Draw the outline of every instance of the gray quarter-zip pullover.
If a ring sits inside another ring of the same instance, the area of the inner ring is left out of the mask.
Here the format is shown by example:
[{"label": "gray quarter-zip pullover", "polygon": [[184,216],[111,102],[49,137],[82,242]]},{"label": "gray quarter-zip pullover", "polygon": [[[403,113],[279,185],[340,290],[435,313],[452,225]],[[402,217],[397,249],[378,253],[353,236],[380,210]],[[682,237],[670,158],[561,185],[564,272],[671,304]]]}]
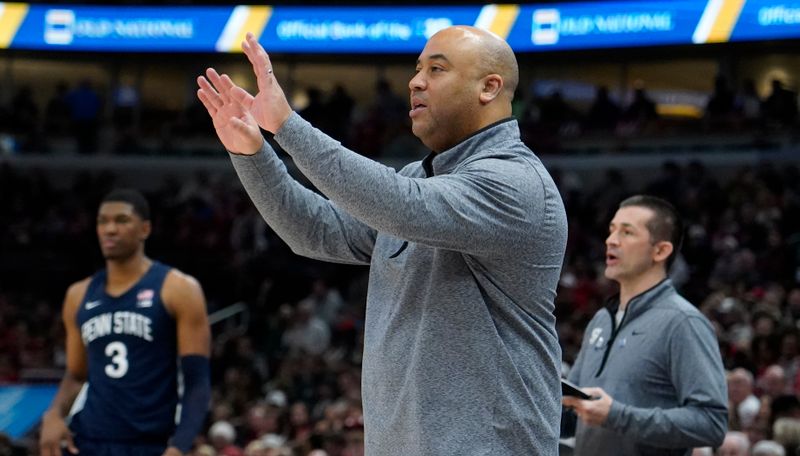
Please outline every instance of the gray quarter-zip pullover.
[{"label": "gray quarter-zip pullover", "polygon": [[710,322],[690,303],[678,294],[668,278],[653,287],[630,300],[620,326],[615,325],[613,317],[618,300],[598,312],[587,326],[579,355],[569,375],[570,380],[582,387],[600,387],[612,397],[613,401],[607,421],[602,427],[588,426],[579,420],[576,432],[575,456],[668,456],[689,455],[693,447],[720,446],[727,430],[727,386],[718,343]]},{"label": "gray quarter-zip pullover", "polygon": [[274,138],[293,159],[298,168],[328,199],[309,191],[293,180],[268,145],[253,157],[231,155],[234,166],[249,195],[267,222],[298,254],[330,261],[370,265],[362,378],[366,455],[371,456],[499,456],[556,455],[560,412],[560,353],[552,310],[567,239],[566,215],[558,190],[540,160],[520,141],[518,125],[512,118],[489,126],[450,149],[404,167],[400,172],[351,152],[293,113]]}]

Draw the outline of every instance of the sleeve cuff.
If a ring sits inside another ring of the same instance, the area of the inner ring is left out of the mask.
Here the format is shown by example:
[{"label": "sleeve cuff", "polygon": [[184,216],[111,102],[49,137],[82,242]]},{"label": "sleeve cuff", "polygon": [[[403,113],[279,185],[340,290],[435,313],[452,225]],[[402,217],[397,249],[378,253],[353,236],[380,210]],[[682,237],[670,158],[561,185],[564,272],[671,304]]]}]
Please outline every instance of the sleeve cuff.
[{"label": "sleeve cuff", "polygon": [[295,134],[299,128],[302,128],[304,124],[308,124],[295,110],[290,115],[286,120],[278,131],[274,134],[274,140],[286,150],[287,146],[290,150],[293,142],[293,138],[297,138]]},{"label": "sleeve cuff", "polygon": [[267,140],[263,140],[262,144],[259,150],[252,154],[246,154],[234,152],[230,150],[226,149],[228,153],[232,158],[235,157],[250,158],[258,156],[263,154],[268,146]]},{"label": "sleeve cuff", "polygon": [[618,429],[622,420],[625,411],[626,405],[621,403],[617,400],[613,400],[608,416],[606,420],[605,427],[613,429]]}]

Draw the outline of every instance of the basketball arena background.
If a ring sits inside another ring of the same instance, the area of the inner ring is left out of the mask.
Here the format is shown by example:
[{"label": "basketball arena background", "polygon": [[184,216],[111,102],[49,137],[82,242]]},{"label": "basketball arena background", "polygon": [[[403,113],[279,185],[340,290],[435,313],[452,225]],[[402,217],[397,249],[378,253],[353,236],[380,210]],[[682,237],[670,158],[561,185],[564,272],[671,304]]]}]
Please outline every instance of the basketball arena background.
[{"label": "basketball arena background", "polygon": [[[196,454],[235,454],[257,440],[272,453],[304,456],[316,448],[335,456],[363,453],[359,384],[366,269],[320,263],[295,256],[263,223],[242,189],[195,93],[195,78],[211,65],[226,72],[243,88],[255,88],[250,66],[238,48],[245,32],[253,32],[271,55],[276,75],[299,114],[357,152],[397,168],[428,153],[409,131],[406,85],[426,39],[442,27],[465,23],[488,29],[507,39],[519,59],[521,82],[513,107],[526,143],[543,159],[559,185],[569,215],[570,237],[556,307],[565,371],[575,357],[585,325],[611,289],[601,273],[606,225],[619,200],[643,190],[670,199],[687,218],[687,241],[671,275],[682,292],[715,323],[726,368],[744,367],[754,375],[751,394],[765,405],[757,416],[735,422],[754,441],[779,438],[788,449],[800,446],[800,198],[798,94],[800,79],[800,0],[606,1],[509,4],[394,2],[235,4],[229,2],[183,1],[168,5],[144,2],[0,3],[0,432],[0,453],[34,454],[40,416],[51,400],[65,364],[60,308],[66,287],[103,265],[94,235],[94,215],[100,197],[113,187],[128,186],[144,190],[153,208],[154,230],[146,252],[199,278],[207,295],[214,334],[212,365],[213,405]],[[784,374],[777,387],[767,373],[776,364]]]}]

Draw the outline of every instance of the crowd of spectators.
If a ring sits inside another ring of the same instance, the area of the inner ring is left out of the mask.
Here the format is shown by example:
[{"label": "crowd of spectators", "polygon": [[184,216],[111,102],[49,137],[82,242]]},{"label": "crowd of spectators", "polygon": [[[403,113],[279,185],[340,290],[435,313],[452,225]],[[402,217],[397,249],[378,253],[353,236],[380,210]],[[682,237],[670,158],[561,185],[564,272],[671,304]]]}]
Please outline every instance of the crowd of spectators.
[{"label": "crowd of spectators", "polygon": [[[754,79],[745,79],[738,90],[732,88],[726,77],[718,76],[714,78],[713,90],[707,95],[704,104],[696,105],[676,103],[661,110],[659,100],[648,91],[644,81],[636,80],[629,94],[613,94],[607,86],[597,86],[593,100],[586,107],[570,103],[557,86],[546,93],[525,94],[521,90],[517,95],[518,100],[516,114],[520,121],[525,141],[536,150],[548,152],[562,151],[562,142],[566,139],[583,137],[624,139],[628,138],[725,133],[750,134],[755,145],[763,141],[762,137],[771,133],[788,131],[797,127],[798,119],[798,94],[779,79],[772,80],[769,92],[759,96]],[[667,93],[666,98],[676,95]]]},{"label": "crowd of spectators", "polygon": [[[702,115],[687,113],[661,113],[659,101],[647,90],[643,81],[635,81],[629,93],[617,93],[599,85],[590,103],[571,102],[557,85],[543,93],[535,92],[536,80],[519,88],[514,104],[514,115],[519,119],[524,141],[540,154],[564,151],[563,141],[576,138],[622,139],[704,133],[751,133],[756,144],[770,133],[789,130],[798,126],[798,93],[779,79],[773,80],[768,93],[760,95],[752,78],[744,81],[736,91],[725,77],[717,76],[704,106],[693,107]],[[56,153],[68,150],[83,154],[105,153],[120,154],[217,154],[219,148],[207,115],[197,100],[192,99],[184,110],[173,112],[145,105],[134,86],[122,84],[111,91],[103,90],[87,79],[72,87],[59,82],[45,106],[38,105],[29,86],[21,85],[5,105],[0,104],[0,151],[4,148],[22,153]],[[388,81],[379,78],[368,103],[357,103],[342,85],[335,85],[327,94],[317,87],[307,87],[295,106],[303,117],[350,148],[370,157],[415,157],[424,152],[416,139],[411,135],[407,101],[403,87],[392,87]]]},{"label": "crowd of spectators", "polygon": [[[363,425],[360,401],[360,366],[367,268],[326,264],[297,257],[266,226],[236,182],[219,180],[201,174],[186,182],[167,180],[148,194],[154,213],[154,232],[148,244],[149,255],[187,271],[199,279],[208,295],[210,313],[237,302],[246,303],[249,319],[230,319],[214,325],[212,365],[213,400],[205,434],[198,441],[196,455],[308,455],[351,456],[363,454]],[[682,254],[670,274],[683,294],[699,307],[716,327],[729,380],[731,411],[731,443],[774,440],[792,451],[800,445],[800,236],[800,172],[796,166],[743,168],[731,178],[719,178],[699,161],[683,166],[668,162],[646,184],[634,186],[626,173],[610,169],[601,183],[585,186],[565,172],[554,170],[569,214],[570,237],[556,307],[565,372],[574,360],[587,320],[614,290],[602,273],[606,225],[618,202],[627,194],[642,191],[661,196],[675,203],[686,218],[687,232]],[[0,302],[0,382],[32,381],[64,366],[63,332],[59,311],[66,286],[102,265],[92,228],[97,201],[113,184],[113,177],[104,173],[80,173],[71,189],[56,188],[36,172],[22,171],[7,163],[0,166]]]},{"label": "crowd of spectators", "polygon": [[[207,293],[210,313],[239,302],[246,304],[246,317],[215,323],[212,359],[213,406],[194,454],[236,456],[357,456],[363,453],[363,425],[360,400],[360,370],[367,268],[333,265],[297,257],[264,223],[237,182],[199,173],[189,180],[164,179],[148,193],[155,217],[147,253],[197,277]],[[568,211],[570,236],[556,307],[565,373],[573,362],[588,320],[614,290],[602,274],[607,224],[619,200],[635,191],[655,194],[674,202],[686,219],[687,230],[682,254],[670,273],[681,293],[697,305],[716,327],[729,382],[731,448],[771,448],[772,443],[792,454],[800,445],[800,171],[795,166],[777,167],[766,163],[723,179],[697,161],[684,166],[668,162],[643,185],[634,185],[624,172],[611,169],[597,185],[583,185],[566,171],[553,170]],[[70,188],[57,188],[43,172],[23,170],[0,162],[0,346],[0,383],[56,379],[65,363],[60,308],[66,286],[102,265],[93,230],[97,202],[114,184],[114,175],[104,172],[79,172]],[[160,151],[170,150],[181,137],[201,138],[216,155],[220,151],[205,113],[198,104],[170,117],[150,115],[134,94],[121,90],[114,95],[112,109],[88,80],[73,88],[60,84],[45,107],[35,104],[30,88],[20,87],[7,106],[0,106],[0,139],[8,137],[19,152],[55,152],[67,142],[79,153],[141,153],[149,134]],[[536,152],[557,151],[559,136],[580,134],[629,135],[658,131],[664,123],[643,84],[637,86],[624,106],[602,86],[586,111],[571,107],[557,90],[544,97],[519,97],[514,108],[527,141]],[[390,157],[424,152],[410,134],[405,102],[386,81],[378,81],[372,103],[359,107],[341,85],[327,94],[309,87],[301,115],[350,147],[372,157]],[[797,126],[797,95],[775,80],[770,95],[759,97],[751,80],[734,92],[723,78],[717,78],[702,117],[693,126],[701,131],[773,131]],[[100,141],[103,132],[111,132],[112,141]],[[35,446],[35,437],[16,443]]]}]

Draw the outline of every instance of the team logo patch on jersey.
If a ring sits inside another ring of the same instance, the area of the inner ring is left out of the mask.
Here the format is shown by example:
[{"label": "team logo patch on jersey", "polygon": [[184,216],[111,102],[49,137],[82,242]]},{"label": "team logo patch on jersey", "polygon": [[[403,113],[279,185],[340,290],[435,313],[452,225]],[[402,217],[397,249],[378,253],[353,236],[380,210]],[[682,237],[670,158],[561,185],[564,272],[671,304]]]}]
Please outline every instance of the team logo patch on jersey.
[{"label": "team logo patch on jersey", "polygon": [[153,303],[153,299],[155,294],[153,289],[145,289],[138,292],[137,296],[137,300],[136,307],[142,308],[151,307]]},{"label": "team logo patch on jersey", "polygon": [[603,339],[600,336],[603,330],[602,328],[594,328],[591,333],[589,341],[589,345],[593,345],[597,343],[598,339]]}]

